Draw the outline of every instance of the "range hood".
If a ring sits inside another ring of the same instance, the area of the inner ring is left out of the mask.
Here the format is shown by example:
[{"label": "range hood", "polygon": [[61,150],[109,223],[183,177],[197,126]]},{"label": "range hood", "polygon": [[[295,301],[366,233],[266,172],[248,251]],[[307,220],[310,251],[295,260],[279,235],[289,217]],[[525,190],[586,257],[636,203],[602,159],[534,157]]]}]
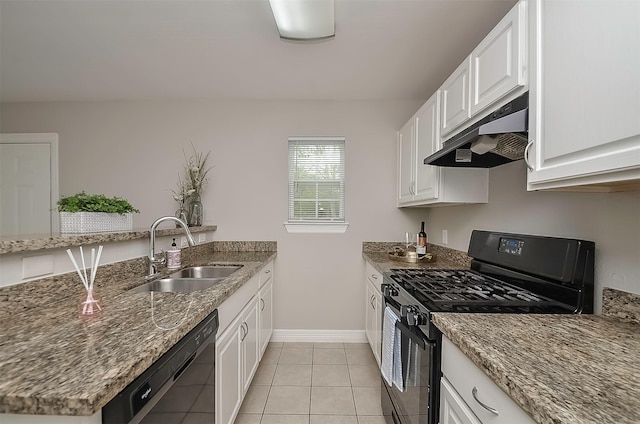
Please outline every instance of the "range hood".
[{"label": "range hood", "polygon": [[424,159],[424,164],[448,167],[490,168],[524,158],[524,150],[527,144],[528,120],[528,92],[527,92],[477,122],[443,143],[443,148]]}]

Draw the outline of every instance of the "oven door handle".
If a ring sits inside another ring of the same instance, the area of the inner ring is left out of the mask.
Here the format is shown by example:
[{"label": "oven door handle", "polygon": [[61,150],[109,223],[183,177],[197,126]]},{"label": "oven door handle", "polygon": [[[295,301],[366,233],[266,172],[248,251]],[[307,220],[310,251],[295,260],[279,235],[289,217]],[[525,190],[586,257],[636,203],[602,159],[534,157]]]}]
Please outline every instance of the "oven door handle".
[{"label": "oven door handle", "polygon": [[401,333],[409,337],[420,349],[425,350],[427,346],[435,347],[436,342],[425,338],[423,335],[416,333],[418,332],[400,321],[396,321],[395,327],[401,331]]}]

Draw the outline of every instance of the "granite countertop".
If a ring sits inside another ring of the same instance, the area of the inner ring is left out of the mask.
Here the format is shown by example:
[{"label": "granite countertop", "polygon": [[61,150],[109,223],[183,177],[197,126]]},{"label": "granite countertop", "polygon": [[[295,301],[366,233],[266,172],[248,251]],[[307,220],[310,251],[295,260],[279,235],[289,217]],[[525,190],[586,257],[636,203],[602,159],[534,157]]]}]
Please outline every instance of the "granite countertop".
[{"label": "granite countertop", "polygon": [[530,315],[435,313],[431,315],[435,325],[524,410],[538,422],[544,424],[613,424],[640,423],[640,324],[610,317],[589,315]]},{"label": "granite countertop", "polygon": [[389,254],[397,244],[392,242],[364,242],[362,254],[364,259],[368,261],[378,272],[383,273],[387,272],[393,268],[426,269],[454,269],[469,268],[470,259],[465,252],[458,251],[431,244],[428,245],[428,252],[436,255],[436,260],[432,262],[423,262],[413,263],[401,261],[392,258]]},{"label": "granite countertop", "polygon": [[[52,234],[38,234],[7,236],[0,236],[0,254],[16,253],[28,251],[38,251],[48,249],[59,248],[82,245],[93,244],[149,238],[150,234],[149,228],[129,231],[75,234],[64,234],[60,233]],[[156,230],[156,236],[163,236],[184,234],[183,228],[161,228]],[[198,227],[189,227],[190,231],[194,233],[213,231],[217,229],[217,225],[209,225]]]},{"label": "granite countertop", "polygon": [[113,279],[95,288],[103,309],[99,317],[84,319],[78,316],[77,304],[82,300],[83,289],[78,281],[75,286],[78,296],[34,306],[35,291],[13,289],[6,304],[21,304],[19,296],[25,296],[24,303],[29,306],[22,309],[7,309],[0,323],[0,413],[68,415],[91,415],[98,411],[164,353],[276,256],[275,251],[252,251],[248,252],[212,252],[187,265],[222,264],[239,264],[244,266],[222,283],[210,289],[187,294],[177,293],[140,293],[126,292],[131,288],[145,283],[143,277]]}]

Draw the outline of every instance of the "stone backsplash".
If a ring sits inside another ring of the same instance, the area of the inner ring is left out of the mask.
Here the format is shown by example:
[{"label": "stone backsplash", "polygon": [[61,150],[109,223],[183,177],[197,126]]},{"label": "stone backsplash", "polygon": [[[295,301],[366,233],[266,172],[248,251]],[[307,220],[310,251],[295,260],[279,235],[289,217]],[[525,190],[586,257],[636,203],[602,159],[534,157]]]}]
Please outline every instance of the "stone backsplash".
[{"label": "stone backsplash", "polygon": [[616,317],[629,322],[640,323],[640,295],[606,287],[603,290],[603,315],[605,316]]}]

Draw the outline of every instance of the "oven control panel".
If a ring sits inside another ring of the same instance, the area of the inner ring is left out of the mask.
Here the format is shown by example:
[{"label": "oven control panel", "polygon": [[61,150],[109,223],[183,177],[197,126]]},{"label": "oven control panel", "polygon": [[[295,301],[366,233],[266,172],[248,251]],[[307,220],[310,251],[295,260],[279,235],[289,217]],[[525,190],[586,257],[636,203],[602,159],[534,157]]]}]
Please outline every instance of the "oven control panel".
[{"label": "oven control panel", "polygon": [[498,250],[500,252],[513,255],[521,256],[525,242],[521,240],[509,238],[503,238],[500,238],[500,242]]}]

